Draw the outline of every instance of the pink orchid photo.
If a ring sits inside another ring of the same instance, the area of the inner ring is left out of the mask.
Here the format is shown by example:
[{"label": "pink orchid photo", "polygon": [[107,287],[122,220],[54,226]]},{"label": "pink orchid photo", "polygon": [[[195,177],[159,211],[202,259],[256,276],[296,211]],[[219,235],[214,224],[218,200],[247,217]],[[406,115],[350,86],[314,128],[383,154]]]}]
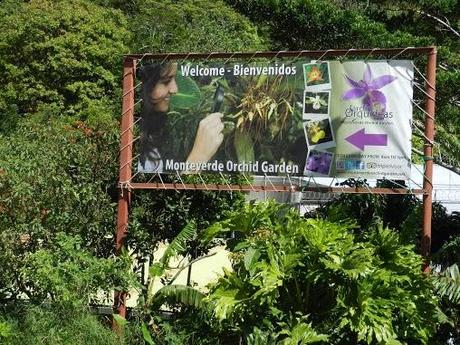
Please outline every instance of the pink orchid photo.
[{"label": "pink orchid photo", "polygon": [[354,80],[347,75],[344,75],[345,79],[351,88],[342,95],[342,100],[348,100],[362,98],[362,104],[365,110],[369,111],[374,118],[381,118],[386,110],[387,100],[384,93],[379,90],[391,83],[398,78],[391,75],[384,75],[374,78],[373,77],[371,68],[367,63],[362,80]]}]

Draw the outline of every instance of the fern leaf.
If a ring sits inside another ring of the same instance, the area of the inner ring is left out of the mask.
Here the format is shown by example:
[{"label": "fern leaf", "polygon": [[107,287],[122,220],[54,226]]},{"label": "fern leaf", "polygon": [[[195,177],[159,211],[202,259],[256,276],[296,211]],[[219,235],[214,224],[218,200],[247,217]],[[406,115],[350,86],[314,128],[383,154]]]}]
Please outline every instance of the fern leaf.
[{"label": "fern leaf", "polygon": [[450,301],[454,303],[460,303],[460,274],[458,265],[454,264],[446,269],[438,275],[434,277],[434,283],[436,290],[441,297],[445,297]]}]

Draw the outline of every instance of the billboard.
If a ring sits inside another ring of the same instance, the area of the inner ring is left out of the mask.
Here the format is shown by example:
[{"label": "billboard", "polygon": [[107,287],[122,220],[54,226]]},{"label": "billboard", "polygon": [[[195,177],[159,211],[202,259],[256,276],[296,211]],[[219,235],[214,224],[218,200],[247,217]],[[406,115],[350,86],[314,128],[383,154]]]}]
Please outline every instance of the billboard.
[{"label": "billboard", "polygon": [[140,127],[138,171],[146,173],[189,173],[193,172],[244,173],[255,175],[327,176],[402,179],[408,179],[410,175],[413,68],[409,60],[375,61],[268,61],[246,62],[188,61],[145,64],[138,69],[138,76],[142,82],[142,96],[143,104]]}]

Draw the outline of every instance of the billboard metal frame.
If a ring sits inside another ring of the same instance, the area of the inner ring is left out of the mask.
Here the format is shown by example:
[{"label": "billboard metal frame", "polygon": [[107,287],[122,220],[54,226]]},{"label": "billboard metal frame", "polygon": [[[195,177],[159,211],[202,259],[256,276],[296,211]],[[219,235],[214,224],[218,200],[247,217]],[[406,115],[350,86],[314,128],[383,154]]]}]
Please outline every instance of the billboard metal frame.
[{"label": "billboard metal frame", "polygon": [[[407,195],[411,194],[422,195],[423,201],[423,223],[421,247],[421,253],[425,260],[423,268],[424,272],[428,273],[430,260],[433,180],[433,152],[435,125],[435,101],[436,63],[437,51],[435,46],[429,47],[414,47],[381,49],[377,48],[369,49],[359,49],[312,51],[307,50],[295,51],[261,52],[247,53],[243,52],[229,53],[214,52],[208,53],[129,54],[124,56],[123,69],[123,82],[122,109],[119,166],[119,189],[115,253],[119,255],[124,245],[128,231],[129,209],[132,194],[135,190],[150,189],[177,190],[251,191],[284,192],[307,191],[342,193]],[[425,166],[422,189],[357,187],[313,187],[289,184],[250,185],[212,184],[193,184],[177,183],[150,182],[144,183],[131,182],[132,177],[134,112],[135,104],[135,86],[136,65],[143,60],[160,60],[164,62],[168,60],[205,59],[226,59],[283,58],[299,58],[304,57],[319,60],[332,57],[344,59],[348,56],[379,57],[386,56],[392,59],[406,55],[427,56],[425,86],[424,156]],[[116,291],[114,298],[114,309],[121,316],[126,317],[126,304],[127,292]]]}]

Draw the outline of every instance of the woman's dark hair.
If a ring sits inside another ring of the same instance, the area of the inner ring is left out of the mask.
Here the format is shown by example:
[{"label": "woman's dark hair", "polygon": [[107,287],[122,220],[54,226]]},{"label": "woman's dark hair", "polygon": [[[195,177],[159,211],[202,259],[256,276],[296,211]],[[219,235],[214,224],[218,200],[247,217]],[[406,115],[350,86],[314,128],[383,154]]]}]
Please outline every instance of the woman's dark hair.
[{"label": "woman's dark hair", "polygon": [[155,111],[151,99],[151,94],[152,90],[160,80],[162,76],[169,72],[172,67],[172,63],[165,63],[163,64],[157,63],[142,65],[138,70],[138,77],[142,83],[142,94],[143,108],[141,117],[140,126],[141,131],[140,136],[140,163],[144,169],[146,160],[155,161],[159,161],[161,157],[159,155],[158,148],[161,141],[162,133],[165,125],[166,117],[166,113]]}]

